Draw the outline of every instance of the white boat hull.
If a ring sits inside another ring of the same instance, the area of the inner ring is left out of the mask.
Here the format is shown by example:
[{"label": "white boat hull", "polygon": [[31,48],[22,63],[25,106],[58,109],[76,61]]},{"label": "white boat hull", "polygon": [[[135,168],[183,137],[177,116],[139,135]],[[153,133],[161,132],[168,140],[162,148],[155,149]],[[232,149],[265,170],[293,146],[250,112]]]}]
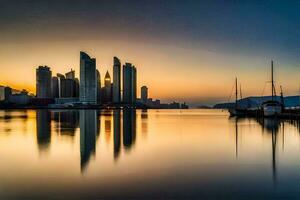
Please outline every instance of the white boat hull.
[{"label": "white boat hull", "polygon": [[263,108],[263,112],[265,117],[270,117],[275,116],[282,113],[282,107],[279,105],[264,105]]}]

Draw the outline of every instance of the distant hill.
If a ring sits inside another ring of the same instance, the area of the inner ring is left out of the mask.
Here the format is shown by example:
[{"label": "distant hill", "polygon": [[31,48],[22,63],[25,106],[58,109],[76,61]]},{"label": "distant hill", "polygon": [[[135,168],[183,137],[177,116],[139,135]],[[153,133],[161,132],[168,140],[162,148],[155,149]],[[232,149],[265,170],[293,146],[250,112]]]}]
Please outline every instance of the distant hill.
[{"label": "distant hill", "polygon": [[212,109],[212,107],[204,105],[199,105],[201,106],[196,106],[196,108],[201,109]]},{"label": "distant hill", "polygon": [[[249,97],[238,100],[238,104],[239,108],[257,108],[261,106],[263,102],[273,99],[272,98],[271,96],[262,96],[264,97],[259,96],[257,97]],[[283,102],[286,108],[287,107],[295,107],[300,106],[300,96],[287,96],[283,98]],[[235,104],[232,102],[228,102],[230,103],[220,103],[213,106],[213,108],[224,109],[226,109],[233,108]],[[280,95],[274,98],[278,101],[281,101]]]}]

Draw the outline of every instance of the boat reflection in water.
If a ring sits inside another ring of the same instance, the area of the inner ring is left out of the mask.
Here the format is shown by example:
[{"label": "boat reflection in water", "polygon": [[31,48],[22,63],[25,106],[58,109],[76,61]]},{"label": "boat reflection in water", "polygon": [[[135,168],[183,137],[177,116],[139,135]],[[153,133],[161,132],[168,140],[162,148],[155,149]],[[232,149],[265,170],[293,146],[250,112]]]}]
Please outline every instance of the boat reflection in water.
[{"label": "boat reflection in water", "polygon": [[293,121],[284,121],[273,118],[262,119],[229,117],[227,113],[219,110],[149,110],[117,109],[115,110],[54,110],[0,111],[0,154],[2,161],[0,168],[0,177],[1,183],[0,199],[18,199],[25,197],[32,199],[46,199],[58,196],[63,196],[69,199],[141,199],[145,198],[156,199],[163,197],[167,199],[216,199],[221,196],[230,199],[261,199],[300,198],[300,189],[299,185],[300,175],[299,165],[300,161],[300,123]]}]

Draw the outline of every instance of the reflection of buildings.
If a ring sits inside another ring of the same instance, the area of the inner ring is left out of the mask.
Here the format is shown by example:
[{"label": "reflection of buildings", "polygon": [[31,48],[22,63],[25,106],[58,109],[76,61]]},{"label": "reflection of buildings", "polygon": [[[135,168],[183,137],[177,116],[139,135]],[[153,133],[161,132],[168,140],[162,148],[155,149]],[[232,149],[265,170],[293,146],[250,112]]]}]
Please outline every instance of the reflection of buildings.
[{"label": "reflection of buildings", "polygon": [[120,125],[121,127],[120,114],[120,110],[118,109],[119,110],[114,110],[113,113],[113,123],[114,139],[114,158],[117,159],[119,155],[120,151],[120,147],[121,143],[120,138],[121,132]]},{"label": "reflection of buildings", "polygon": [[68,111],[58,112],[53,112],[53,120],[59,123],[57,128],[59,132],[61,135],[65,135],[74,136],[75,134],[76,129],[79,125],[79,111],[75,110],[66,110]]},{"label": "reflection of buildings", "polygon": [[80,110],[80,145],[81,165],[82,172],[88,163],[91,155],[95,153],[96,143],[96,136],[98,128],[97,123],[98,122],[97,117],[97,111],[95,110]]},{"label": "reflection of buildings", "polygon": [[147,109],[143,109],[141,112],[141,129],[143,136],[146,136],[148,131],[148,124],[147,119],[148,121],[148,111]]},{"label": "reflection of buildings", "polygon": [[124,144],[125,148],[130,149],[134,143],[136,138],[136,110],[134,109],[124,109],[123,112],[123,146]]},{"label": "reflection of buildings", "polygon": [[39,149],[42,150],[48,148],[49,145],[51,140],[51,116],[50,111],[46,110],[37,110],[36,113],[36,118],[37,136],[37,141]]},{"label": "reflection of buildings", "polygon": [[111,131],[111,117],[112,115],[111,110],[107,110],[109,111],[105,111],[104,114],[104,124],[105,136],[106,144],[108,145],[110,143]]}]

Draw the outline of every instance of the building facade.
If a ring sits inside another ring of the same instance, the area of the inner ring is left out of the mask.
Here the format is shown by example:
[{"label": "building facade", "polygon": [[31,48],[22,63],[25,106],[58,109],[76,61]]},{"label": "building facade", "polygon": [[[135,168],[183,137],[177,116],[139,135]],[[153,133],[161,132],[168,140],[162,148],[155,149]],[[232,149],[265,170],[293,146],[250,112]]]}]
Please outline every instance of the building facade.
[{"label": "building facade", "polygon": [[105,102],[107,103],[112,101],[112,89],[111,78],[108,71],[107,70],[105,77],[105,81],[104,79],[105,83],[104,87],[105,93]]},{"label": "building facade", "polygon": [[114,57],[113,60],[114,63],[113,68],[113,98],[113,103],[120,103],[121,101],[121,64],[120,60],[116,57]]},{"label": "building facade", "polygon": [[9,100],[12,94],[12,89],[10,87],[0,86],[0,101],[5,102],[9,102]]},{"label": "building facade", "polygon": [[80,90],[79,94],[80,98],[80,102],[84,103],[95,104],[97,103],[97,93],[96,74],[96,59],[94,58],[90,58],[90,56],[84,52],[80,52]]},{"label": "building facade", "polygon": [[59,98],[59,82],[58,77],[54,76],[53,78],[52,76],[51,83],[51,90],[52,98]]},{"label": "building facade", "polygon": [[101,103],[101,76],[99,70],[96,70],[97,76],[97,103]]},{"label": "building facade", "polygon": [[66,73],[65,76],[62,74],[57,74],[58,81],[58,85],[59,97],[56,98],[75,98],[79,96],[79,83],[78,79],[75,78],[75,71],[71,69],[71,71]]},{"label": "building facade", "polygon": [[123,102],[127,104],[134,104],[136,101],[136,89],[137,85],[136,68],[130,63],[125,63],[125,65],[123,65]]},{"label": "building facade", "polygon": [[148,88],[146,86],[142,86],[141,89],[141,99],[142,103],[147,104],[148,98]]},{"label": "building facade", "polygon": [[51,98],[52,96],[51,87],[51,83],[52,73],[49,67],[45,66],[39,66],[36,70],[36,96],[39,98]]},{"label": "building facade", "polygon": [[65,73],[66,80],[67,79],[75,79],[75,70],[71,69],[69,72]]}]

